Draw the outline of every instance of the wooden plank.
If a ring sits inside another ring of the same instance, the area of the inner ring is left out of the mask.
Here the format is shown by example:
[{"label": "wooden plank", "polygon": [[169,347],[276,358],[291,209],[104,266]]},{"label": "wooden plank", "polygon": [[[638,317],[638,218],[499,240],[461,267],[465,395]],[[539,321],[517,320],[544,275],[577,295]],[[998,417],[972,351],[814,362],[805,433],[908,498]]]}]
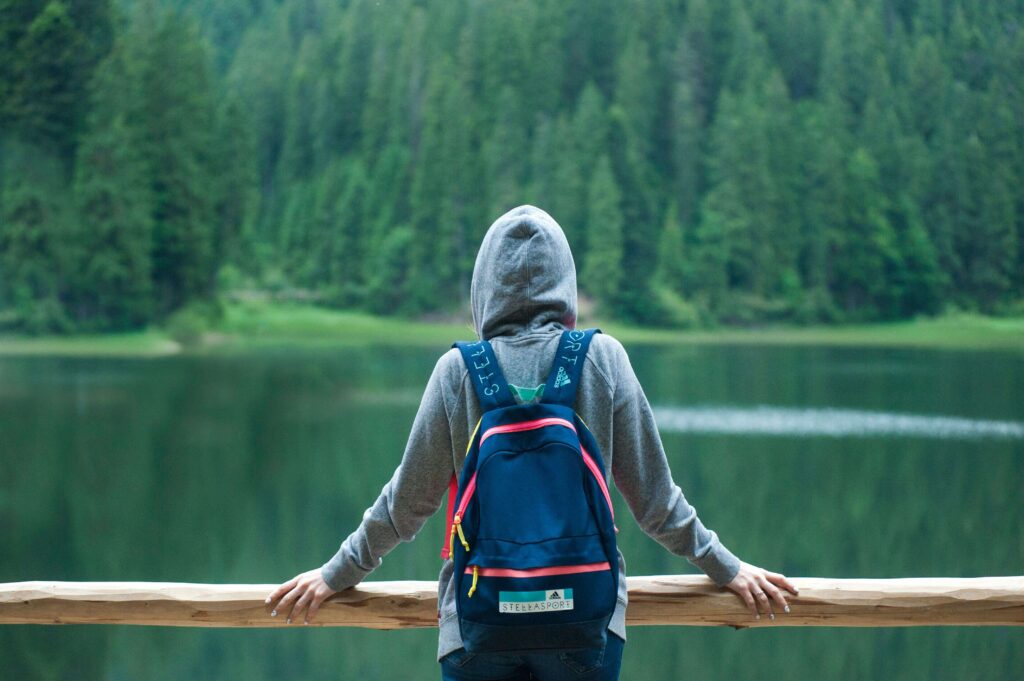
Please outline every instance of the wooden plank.
[{"label": "wooden plank", "polygon": [[[631,625],[730,626],[740,628],[759,626],[851,626],[1024,625],[1024,577],[862,579],[790,578],[800,591],[800,596],[787,596],[791,613],[778,612],[774,621],[765,616],[755,621],[735,593],[715,586],[705,575],[629,577],[630,600],[626,621]],[[288,626],[285,612],[271,618],[264,599],[278,584],[193,584],[189,583],[25,581],[0,584],[0,624],[121,624],[212,627],[262,627],[303,626],[301,619]],[[331,597],[322,606],[311,626],[344,626],[384,630],[437,626],[437,584],[431,581],[367,582]]]}]

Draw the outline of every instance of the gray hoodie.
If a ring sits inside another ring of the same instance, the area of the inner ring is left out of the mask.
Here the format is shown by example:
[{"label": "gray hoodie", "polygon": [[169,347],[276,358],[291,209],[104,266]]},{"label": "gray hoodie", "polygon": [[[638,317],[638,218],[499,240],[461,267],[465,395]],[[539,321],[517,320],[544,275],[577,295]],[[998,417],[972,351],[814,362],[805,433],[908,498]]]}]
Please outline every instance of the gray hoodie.
[{"label": "gray hoodie", "polygon": [[[609,334],[596,334],[587,355],[575,407],[599,444],[605,467],[642,530],[674,554],[684,557],[721,587],[733,580],[741,562],[719,540],[715,532],[706,528],[673,480],[650,407],[622,345]],[[478,337],[489,340],[507,380],[515,386],[535,388],[546,380],[561,331],[575,327],[577,307],[576,271],[569,245],[559,225],[545,212],[528,204],[507,212],[491,225],[479,249],[471,284],[472,314]],[[451,349],[438,359],[426,387],[401,462],[373,505],[365,511],[360,526],[344,540],[336,554],[320,570],[328,586],[341,591],[362,581],[400,541],[411,541],[429,517],[439,510],[453,472],[460,473],[471,434],[482,413],[458,349]],[[453,564],[444,559],[439,578],[439,659],[462,646],[452,589]],[[608,629],[625,640],[626,579],[624,558],[619,553],[619,599]]]}]

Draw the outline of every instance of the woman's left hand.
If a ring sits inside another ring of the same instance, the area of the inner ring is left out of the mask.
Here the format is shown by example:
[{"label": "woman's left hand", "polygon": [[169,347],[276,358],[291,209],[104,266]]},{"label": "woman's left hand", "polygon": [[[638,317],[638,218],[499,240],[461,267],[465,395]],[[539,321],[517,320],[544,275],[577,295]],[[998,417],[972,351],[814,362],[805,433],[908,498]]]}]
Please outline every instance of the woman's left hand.
[{"label": "woman's left hand", "polygon": [[337,592],[326,584],[321,575],[319,567],[300,574],[276,588],[266,599],[265,603],[271,607],[271,615],[276,616],[281,613],[287,612],[287,623],[291,624],[304,610],[308,611],[302,624],[310,624],[323,601]]}]

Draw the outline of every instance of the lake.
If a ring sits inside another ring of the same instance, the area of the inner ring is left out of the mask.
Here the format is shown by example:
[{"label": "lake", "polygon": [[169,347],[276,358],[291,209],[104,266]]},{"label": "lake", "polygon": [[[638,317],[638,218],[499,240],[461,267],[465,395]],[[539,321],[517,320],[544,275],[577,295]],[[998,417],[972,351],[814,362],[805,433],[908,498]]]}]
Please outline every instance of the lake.
[{"label": "lake", "polygon": [[[279,583],[325,562],[360,519],[398,463],[427,378],[441,349],[278,348],[246,352],[151,359],[0,357],[0,581],[67,580]],[[1012,353],[870,348],[742,345],[626,346],[656,413],[675,478],[703,521],[741,559],[787,575],[847,578],[1024,575],[1024,355]],[[269,679],[437,679],[436,629],[386,632],[341,628],[302,628],[285,630],[66,625],[0,626],[0,668],[8,679]],[[622,679],[976,679],[1018,681],[1024,669],[1024,629],[1008,627],[772,628],[630,627]],[[445,518],[438,512],[414,541],[391,552],[370,579],[436,579]],[[643,535],[616,496],[620,543],[631,575],[700,572]]]}]

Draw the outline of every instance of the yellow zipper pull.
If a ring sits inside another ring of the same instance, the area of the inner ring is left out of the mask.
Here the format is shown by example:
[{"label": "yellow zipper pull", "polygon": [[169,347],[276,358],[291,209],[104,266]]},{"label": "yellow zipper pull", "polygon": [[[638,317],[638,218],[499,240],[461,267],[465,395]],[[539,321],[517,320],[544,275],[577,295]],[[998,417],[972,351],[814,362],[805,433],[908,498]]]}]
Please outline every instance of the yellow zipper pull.
[{"label": "yellow zipper pull", "polygon": [[461,518],[459,515],[455,515],[453,519],[453,529],[457,532],[464,549],[468,552],[470,549],[469,545],[464,535],[463,531],[461,527]]},{"label": "yellow zipper pull", "polygon": [[478,566],[474,565],[473,568],[473,578],[471,586],[468,593],[468,597],[472,597],[477,587],[478,579]]},{"label": "yellow zipper pull", "polygon": [[454,523],[453,523],[450,534],[449,553],[449,558],[454,558],[454,543],[456,532],[456,527]]}]

